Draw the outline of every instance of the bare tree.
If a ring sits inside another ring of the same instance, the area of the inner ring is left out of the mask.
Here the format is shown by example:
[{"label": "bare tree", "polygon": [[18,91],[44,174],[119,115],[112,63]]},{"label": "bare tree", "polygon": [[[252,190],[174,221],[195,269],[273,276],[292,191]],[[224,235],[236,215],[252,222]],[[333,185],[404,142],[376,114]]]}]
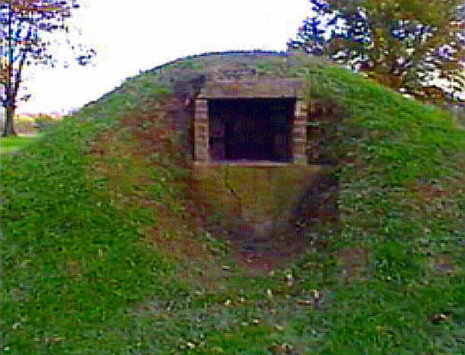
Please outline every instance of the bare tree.
[{"label": "bare tree", "polygon": [[[15,135],[14,116],[18,101],[18,94],[23,81],[23,74],[25,67],[33,65],[54,65],[56,60],[50,50],[50,34],[70,31],[65,20],[71,17],[73,11],[79,7],[78,0],[0,0],[0,81],[1,87],[0,98],[2,105],[6,112],[3,130],[3,136]],[[86,49],[82,46],[77,47],[83,51],[76,56],[76,60],[83,65],[88,64],[95,54],[94,49]]]}]

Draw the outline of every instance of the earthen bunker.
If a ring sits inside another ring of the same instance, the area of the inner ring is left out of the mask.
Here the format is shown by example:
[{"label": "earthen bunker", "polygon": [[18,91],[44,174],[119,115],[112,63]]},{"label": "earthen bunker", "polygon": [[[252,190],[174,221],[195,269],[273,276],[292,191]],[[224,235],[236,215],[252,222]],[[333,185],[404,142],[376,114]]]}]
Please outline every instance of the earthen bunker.
[{"label": "earthen bunker", "polygon": [[228,231],[241,249],[263,253],[285,253],[294,247],[303,248],[304,239],[302,230],[296,230],[295,223],[298,219],[337,221],[336,180],[322,176],[322,163],[332,163],[325,156],[321,148],[328,135],[319,123],[333,117],[331,109],[309,99],[307,94],[308,84],[305,75],[294,75],[292,70],[302,66],[301,59],[287,53],[240,52],[210,54],[179,60],[157,70],[160,82],[172,83],[176,100],[167,116],[174,131],[178,132],[188,157],[192,187],[192,197],[206,216],[207,226]]}]

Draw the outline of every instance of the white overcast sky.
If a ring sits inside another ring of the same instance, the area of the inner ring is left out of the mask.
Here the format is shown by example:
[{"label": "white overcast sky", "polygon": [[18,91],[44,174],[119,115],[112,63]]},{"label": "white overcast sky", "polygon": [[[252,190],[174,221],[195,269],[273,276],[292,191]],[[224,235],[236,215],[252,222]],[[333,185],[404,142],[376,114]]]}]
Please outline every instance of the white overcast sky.
[{"label": "white overcast sky", "polygon": [[28,102],[19,104],[18,112],[67,112],[99,97],[121,83],[126,77],[135,75],[141,70],[148,69],[183,56],[212,51],[257,49],[270,50],[285,50],[286,41],[295,35],[304,18],[309,15],[310,7],[308,0],[195,0],[82,0],[80,9],[75,12],[72,22],[82,30],[81,42],[88,44],[97,50],[98,54],[94,67],[80,67],[75,65],[67,69],[62,68],[39,70],[35,68],[29,71],[30,80],[26,84],[32,96]]}]

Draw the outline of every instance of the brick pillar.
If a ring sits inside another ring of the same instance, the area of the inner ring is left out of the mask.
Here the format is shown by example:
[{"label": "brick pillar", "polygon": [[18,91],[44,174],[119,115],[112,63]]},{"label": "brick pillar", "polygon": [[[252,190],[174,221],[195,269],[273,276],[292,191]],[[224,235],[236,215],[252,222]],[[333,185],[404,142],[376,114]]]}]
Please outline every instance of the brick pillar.
[{"label": "brick pillar", "polygon": [[294,118],[292,126],[291,139],[291,146],[292,158],[293,162],[297,163],[306,164],[307,159],[306,154],[306,141],[307,107],[305,100],[296,100]]},{"label": "brick pillar", "polygon": [[209,159],[208,152],[209,132],[208,123],[208,104],[207,100],[203,99],[198,99],[195,101],[194,116],[194,161],[201,163],[208,163]]}]

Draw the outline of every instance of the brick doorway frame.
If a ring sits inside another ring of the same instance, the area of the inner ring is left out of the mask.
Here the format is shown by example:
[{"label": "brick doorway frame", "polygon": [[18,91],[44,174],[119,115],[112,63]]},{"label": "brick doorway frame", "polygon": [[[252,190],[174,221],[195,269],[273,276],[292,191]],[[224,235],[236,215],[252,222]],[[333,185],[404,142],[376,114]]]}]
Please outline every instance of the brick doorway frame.
[{"label": "brick doorway frame", "polygon": [[[209,141],[209,114],[208,107],[209,99],[201,97],[194,100],[193,129],[193,157],[195,163],[204,165],[210,163]],[[306,101],[298,97],[294,97],[295,101],[295,106],[294,113],[291,118],[290,127],[290,146],[291,162],[293,163],[306,165],[306,145],[307,136],[306,132],[307,116],[307,105]],[[253,163],[252,159],[247,163]],[[269,97],[272,99],[277,97]]]}]

